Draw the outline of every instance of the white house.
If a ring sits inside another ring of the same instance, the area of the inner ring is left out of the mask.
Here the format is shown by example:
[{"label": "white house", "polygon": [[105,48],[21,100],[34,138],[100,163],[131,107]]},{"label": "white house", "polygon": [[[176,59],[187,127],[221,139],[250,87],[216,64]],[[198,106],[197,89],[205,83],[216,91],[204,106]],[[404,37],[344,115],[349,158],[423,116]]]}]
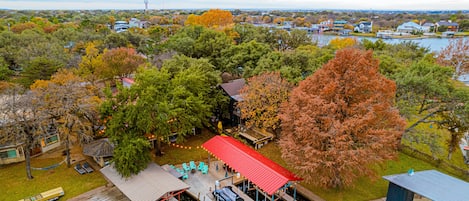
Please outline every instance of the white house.
[{"label": "white house", "polygon": [[368,33],[372,32],[372,22],[367,22],[363,21],[355,25],[354,30],[354,31],[364,33]]},{"label": "white house", "polygon": [[422,26],[414,22],[406,22],[398,26],[396,32],[405,33],[420,32],[424,32],[424,30]]},{"label": "white house", "polygon": [[426,22],[428,23],[424,23],[422,26],[424,34],[425,33],[426,33],[433,31],[434,33],[435,29],[435,25],[436,24],[432,23]]}]

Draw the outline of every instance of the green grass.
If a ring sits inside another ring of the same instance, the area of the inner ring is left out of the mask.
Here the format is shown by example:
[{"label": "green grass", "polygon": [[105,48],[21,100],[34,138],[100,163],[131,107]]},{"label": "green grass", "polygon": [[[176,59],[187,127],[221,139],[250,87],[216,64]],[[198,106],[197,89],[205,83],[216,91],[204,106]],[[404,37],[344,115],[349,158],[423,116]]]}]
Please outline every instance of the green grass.
[{"label": "green grass", "polygon": [[[68,168],[64,163],[57,168],[45,171],[43,170],[32,170],[32,174],[35,178],[29,181],[26,176],[25,163],[21,162],[0,167],[0,179],[1,177],[0,187],[2,193],[0,193],[0,200],[4,201],[14,200],[18,200],[26,197],[35,195],[48,190],[58,187],[63,187],[65,194],[60,200],[66,200],[98,187],[106,184],[107,182],[99,172],[95,172],[88,174],[80,175],[72,168],[74,167]],[[34,167],[45,167],[56,163],[64,159],[61,158],[53,159],[37,159],[33,158],[31,165]]]},{"label": "green grass", "polygon": [[[387,192],[388,182],[380,177],[386,175],[398,174],[407,172],[411,167],[416,171],[435,169],[448,174],[451,174],[426,162],[417,159],[402,153],[399,153],[397,161],[388,161],[383,165],[374,167],[377,171],[379,178],[372,179],[363,177],[358,179],[351,188],[341,189],[326,189],[312,185],[314,184],[302,182],[302,185],[316,194],[326,200],[343,201],[360,201],[371,200],[385,197]],[[281,153],[276,143],[269,143],[257,151],[286,168],[294,172],[296,171],[291,167],[280,157]]]},{"label": "green grass", "polygon": [[154,156],[153,161],[160,165],[169,164],[180,164],[186,162],[186,163],[192,160],[197,161],[208,161],[208,152],[201,148],[201,145],[215,135],[207,130],[203,128],[202,134],[197,135],[188,137],[186,141],[182,143],[174,143],[180,146],[191,147],[191,149],[186,149],[167,144],[163,145],[162,149],[165,154],[162,156]]}]

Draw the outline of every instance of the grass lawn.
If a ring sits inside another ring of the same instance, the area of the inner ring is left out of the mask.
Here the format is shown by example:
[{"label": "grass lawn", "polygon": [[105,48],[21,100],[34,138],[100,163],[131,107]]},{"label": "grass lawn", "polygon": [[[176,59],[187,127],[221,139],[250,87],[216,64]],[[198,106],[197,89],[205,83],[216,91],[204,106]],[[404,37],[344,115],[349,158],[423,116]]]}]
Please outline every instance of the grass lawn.
[{"label": "grass lawn", "polygon": [[[107,182],[98,171],[89,174],[79,175],[72,167],[70,168],[63,164],[54,169],[48,170],[32,170],[32,174],[35,178],[29,181],[26,176],[25,163],[21,162],[22,163],[13,164],[0,167],[0,179],[1,177],[0,187],[2,193],[0,193],[0,200],[4,201],[16,200],[35,195],[48,190],[58,187],[63,187],[65,194],[60,200],[66,200],[93,189],[106,184]],[[39,159],[33,158],[31,163],[32,167],[46,167],[59,162],[64,158],[48,159]]]},{"label": "grass lawn", "polygon": [[[395,174],[406,173],[411,167],[416,171],[435,169],[448,174],[448,172],[435,167],[432,165],[423,161],[419,160],[402,153],[399,153],[399,159],[395,161],[389,161],[380,167],[375,167],[380,177],[374,179],[374,180],[367,178],[361,178],[356,181],[354,188],[342,189],[324,189],[304,182],[300,183],[305,187],[326,200],[343,201],[363,201],[376,199],[385,197],[387,192],[388,182],[381,178],[381,176]],[[277,143],[269,143],[258,150],[259,152],[283,166],[292,171],[295,172],[280,156],[280,150],[276,144]]]},{"label": "grass lawn", "polygon": [[[169,164],[181,164],[185,162],[187,163],[192,160],[197,161],[208,161],[208,152],[201,148],[201,145],[215,135],[206,129],[202,129],[202,134],[197,135],[188,137],[185,142],[179,143],[174,143],[180,147],[168,144],[164,144],[162,148],[165,154],[161,157],[157,156],[153,156],[153,161],[160,165]],[[187,147],[182,149],[181,146]],[[191,146],[191,149],[186,148]]]},{"label": "grass lawn", "polygon": [[[385,197],[387,192],[388,182],[380,177],[380,176],[395,174],[406,173],[411,167],[416,171],[436,169],[447,174],[451,174],[426,162],[420,160],[407,155],[403,153],[399,153],[399,158],[395,161],[388,161],[382,166],[376,166],[379,177],[374,179],[365,178],[361,178],[356,181],[354,188],[342,189],[323,189],[307,183],[302,182],[302,185],[321,197],[326,200],[343,201],[360,201],[371,200]],[[205,150],[196,148],[215,135],[205,129],[202,134],[190,137],[183,143],[177,143],[181,146],[191,146],[192,149],[179,148],[172,145],[165,145],[162,150],[166,153],[161,157],[154,157],[153,160],[160,165],[169,164],[179,164],[193,160],[198,161],[202,160],[207,161],[208,154]],[[294,172],[293,168],[289,167],[287,163],[281,158],[280,149],[274,141],[258,149],[260,153],[281,165]],[[455,157],[457,154],[452,156]]]}]

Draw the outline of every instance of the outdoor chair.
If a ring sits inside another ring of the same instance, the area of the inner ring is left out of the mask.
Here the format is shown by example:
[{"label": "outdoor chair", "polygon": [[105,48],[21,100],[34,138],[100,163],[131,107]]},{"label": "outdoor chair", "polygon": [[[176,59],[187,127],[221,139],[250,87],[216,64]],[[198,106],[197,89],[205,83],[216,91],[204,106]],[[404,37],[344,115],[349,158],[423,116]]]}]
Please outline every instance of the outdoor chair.
[{"label": "outdoor chair", "polygon": [[78,164],[75,165],[74,168],[79,174],[85,174],[86,172],[86,170],[81,166],[82,165],[78,163]]},{"label": "outdoor chair", "polygon": [[208,165],[204,165],[203,169],[202,170],[202,174],[208,174]]},{"label": "outdoor chair", "polygon": [[175,168],[176,171],[179,172],[182,176],[182,180],[188,179],[188,174],[183,170],[179,168]]},{"label": "outdoor chair", "polygon": [[169,165],[170,168],[175,169],[177,168],[173,165]]},{"label": "outdoor chair", "polygon": [[182,166],[185,172],[189,172],[191,170],[189,166],[188,167],[186,163],[183,163]]},{"label": "outdoor chair", "polygon": [[84,162],[82,166],[83,168],[83,170],[84,168],[86,172],[89,173],[93,172],[95,170],[86,162]]},{"label": "outdoor chair", "polygon": [[184,180],[188,179],[188,175],[189,174],[185,173],[183,174],[182,175],[182,179]]},{"label": "outdoor chair", "polygon": [[179,168],[176,168],[175,170],[183,175],[185,172],[185,171]]},{"label": "outdoor chair", "polygon": [[190,163],[190,169],[192,170],[196,170],[197,168],[197,167],[194,161],[190,161],[189,165]]},{"label": "outdoor chair", "polygon": [[200,171],[202,171],[205,164],[202,160],[199,164],[198,169]]}]

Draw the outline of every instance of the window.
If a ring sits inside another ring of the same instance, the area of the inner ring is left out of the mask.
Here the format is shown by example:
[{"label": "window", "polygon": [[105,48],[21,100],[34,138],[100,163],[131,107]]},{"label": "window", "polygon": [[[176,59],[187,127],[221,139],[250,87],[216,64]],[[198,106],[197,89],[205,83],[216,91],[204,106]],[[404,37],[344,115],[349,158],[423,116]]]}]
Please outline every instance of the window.
[{"label": "window", "polygon": [[12,149],[14,150],[9,150],[0,152],[0,158],[4,159],[9,158],[15,158],[17,157],[17,153],[16,150]]},{"label": "window", "polygon": [[46,138],[46,145],[53,144],[58,142],[58,135],[53,135],[53,136]]}]

